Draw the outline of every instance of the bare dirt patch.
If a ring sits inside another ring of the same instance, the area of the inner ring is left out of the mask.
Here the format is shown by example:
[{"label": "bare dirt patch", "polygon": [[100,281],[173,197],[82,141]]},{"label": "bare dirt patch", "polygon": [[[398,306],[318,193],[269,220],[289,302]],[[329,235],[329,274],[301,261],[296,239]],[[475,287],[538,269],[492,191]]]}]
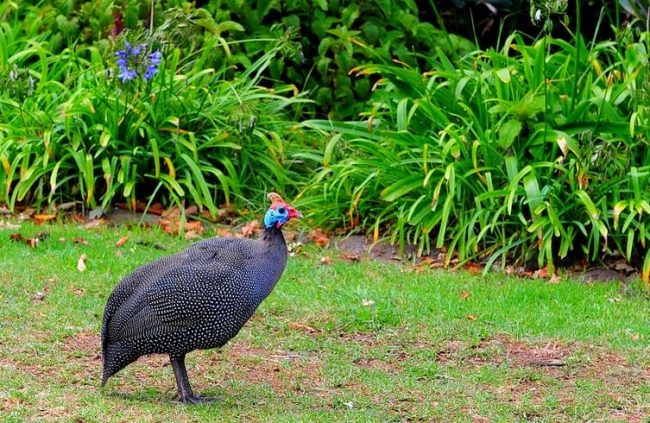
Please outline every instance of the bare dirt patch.
[{"label": "bare dirt patch", "polygon": [[289,390],[300,391],[313,387],[320,386],[324,384],[323,361],[316,353],[300,353],[282,350],[267,350],[256,348],[245,342],[235,342],[225,348],[221,357],[213,355],[214,359],[225,361],[228,366],[225,371],[224,380],[237,380],[253,385],[261,384],[266,385],[278,393]]},{"label": "bare dirt patch", "polygon": [[385,240],[373,242],[361,235],[352,235],[347,237],[340,239],[335,242],[335,247],[343,254],[353,255],[361,258],[378,260],[388,262],[398,263],[402,261],[404,257],[408,258],[413,257],[417,254],[417,250],[416,246],[409,245],[405,246],[404,255],[400,254],[399,248],[395,245],[392,245]]},{"label": "bare dirt patch", "polygon": [[341,333],[339,336],[340,340],[346,342],[352,342],[360,344],[366,347],[372,347],[377,345],[381,342],[379,341],[377,333],[367,332],[356,332],[352,333]]}]

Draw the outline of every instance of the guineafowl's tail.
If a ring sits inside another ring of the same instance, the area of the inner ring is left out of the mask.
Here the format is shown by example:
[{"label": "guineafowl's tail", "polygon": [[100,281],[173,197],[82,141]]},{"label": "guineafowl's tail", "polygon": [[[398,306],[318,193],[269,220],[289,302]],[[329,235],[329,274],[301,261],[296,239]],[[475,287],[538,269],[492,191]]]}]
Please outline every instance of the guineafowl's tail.
[{"label": "guineafowl's tail", "polygon": [[131,363],[137,360],[139,356],[129,345],[119,341],[118,343],[107,345],[103,352],[103,366],[101,386],[104,386],[109,378]]}]

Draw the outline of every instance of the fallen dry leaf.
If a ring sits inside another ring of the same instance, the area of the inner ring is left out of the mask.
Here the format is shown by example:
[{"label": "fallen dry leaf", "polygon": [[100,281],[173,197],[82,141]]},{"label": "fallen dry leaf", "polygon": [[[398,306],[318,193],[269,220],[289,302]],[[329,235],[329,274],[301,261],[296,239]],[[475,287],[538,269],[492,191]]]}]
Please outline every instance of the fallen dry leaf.
[{"label": "fallen dry leaf", "polygon": [[226,238],[230,238],[234,237],[229,227],[219,227],[215,229],[215,234],[219,237]]},{"label": "fallen dry leaf", "polygon": [[[181,228],[181,224],[179,220],[165,219],[160,219],[159,223],[163,229],[163,231],[169,234],[175,235],[179,233]],[[184,231],[188,232],[192,231],[199,235],[203,233],[204,229],[203,224],[199,221],[187,221],[184,226]]]},{"label": "fallen dry leaf", "polygon": [[544,279],[549,277],[549,275],[547,267],[543,267],[543,268],[536,270],[532,275],[533,278],[544,278]]},{"label": "fallen dry leaf", "polygon": [[169,234],[173,234],[173,233],[178,231],[178,221],[172,221],[165,219],[161,219],[159,222],[160,226],[162,227],[163,231]]},{"label": "fallen dry leaf", "polygon": [[476,321],[477,320],[477,316],[476,316],[472,314],[468,314],[465,316],[468,320],[472,321]]},{"label": "fallen dry leaf", "polygon": [[309,236],[309,237],[317,246],[321,247],[325,247],[330,244],[329,243],[329,239],[321,229],[315,228],[317,229],[312,230]]},{"label": "fallen dry leaf", "polygon": [[129,239],[129,237],[128,235],[120,238],[116,243],[116,247],[121,247],[127,243]]},{"label": "fallen dry leaf", "polygon": [[293,329],[302,331],[306,333],[315,334],[313,333],[318,333],[318,330],[312,327],[302,323],[296,322],[290,324],[290,328]]},{"label": "fallen dry leaf", "polygon": [[37,237],[35,238],[29,238],[25,240],[26,244],[32,248],[35,248],[39,242],[41,240]]},{"label": "fallen dry leaf", "polygon": [[71,218],[76,222],[81,224],[85,222],[86,222],[86,220],[84,216],[80,214],[76,213],[71,216]]},{"label": "fallen dry leaf", "polygon": [[195,215],[199,213],[199,210],[197,206],[196,205],[192,205],[185,209],[186,216],[187,215]]},{"label": "fallen dry leaf", "polygon": [[463,300],[467,300],[471,295],[471,293],[465,290],[461,290],[459,294],[460,296]]},{"label": "fallen dry leaf", "polygon": [[477,274],[482,272],[484,268],[484,266],[479,263],[469,262],[465,265],[465,269],[470,273],[473,274]]},{"label": "fallen dry leaf", "polygon": [[435,261],[433,257],[429,256],[426,256],[421,258],[419,265],[425,266],[429,266],[433,264]]},{"label": "fallen dry leaf", "polygon": [[184,230],[187,232],[193,231],[199,235],[203,233],[204,229],[202,222],[198,221],[187,221],[184,226]]},{"label": "fallen dry leaf", "polygon": [[558,284],[560,282],[560,278],[557,274],[553,274],[549,280],[548,283],[551,284]]},{"label": "fallen dry leaf", "polygon": [[22,234],[18,233],[13,233],[10,235],[10,239],[15,242],[18,242],[23,241],[23,237]]},{"label": "fallen dry leaf", "polygon": [[102,218],[94,220],[91,220],[86,223],[82,224],[81,227],[85,229],[91,229],[100,227],[106,224],[106,219]]},{"label": "fallen dry leaf", "polygon": [[331,263],[331,257],[329,256],[324,256],[320,258],[320,263],[326,265],[330,265]]},{"label": "fallen dry leaf", "polygon": [[166,219],[172,220],[179,219],[180,217],[180,211],[178,207],[179,206],[173,206],[172,208],[168,209],[164,212],[163,211],[162,216]]},{"label": "fallen dry leaf", "polygon": [[77,268],[79,272],[84,272],[86,269],[86,264],[87,256],[85,253],[80,256],[77,264]]},{"label": "fallen dry leaf", "polygon": [[238,236],[246,238],[251,237],[259,228],[259,222],[256,218],[242,227],[238,235]]},{"label": "fallen dry leaf", "polygon": [[85,290],[81,288],[77,288],[73,290],[74,294],[78,296],[78,297],[82,297],[84,295],[85,291]]},{"label": "fallen dry leaf", "polygon": [[155,203],[151,205],[147,211],[147,213],[156,215],[160,215],[159,216],[163,214],[164,210],[161,204],[159,203]]},{"label": "fallen dry leaf", "polygon": [[359,253],[348,251],[345,252],[341,254],[341,258],[347,260],[355,262],[360,261],[361,258]]},{"label": "fallen dry leaf", "polygon": [[372,300],[368,299],[363,299],[361,303],[363,304],[361,305],[366,307],[374,305],[376,303]]},{"label": "fallen dry leaf", "polygon": [[10,222],[0,221],[0,228],[13,229],[19,229],[20,227],[20,225],[11,223]]},{"label": "fallen dry leaf", "polygon": [[89,245],[88,241],[84,238],[76,237],[72,239],[72,242],[75,244],[85,245]]},{"label": "fallen dry leaf", "polygon": [[192,240],[197,238],[198,236],[199,238],[199,234],[193,230],[192,230],[185,232],[184,236],[186,240]]},{"label": "fallen dry leaf", "polygon": [[290,254],[290,256],[294,256],[299,253],[302,248],[303,244],[300,242],[293,242],[295,243],[291,243],[287,244],[287,250]]}]

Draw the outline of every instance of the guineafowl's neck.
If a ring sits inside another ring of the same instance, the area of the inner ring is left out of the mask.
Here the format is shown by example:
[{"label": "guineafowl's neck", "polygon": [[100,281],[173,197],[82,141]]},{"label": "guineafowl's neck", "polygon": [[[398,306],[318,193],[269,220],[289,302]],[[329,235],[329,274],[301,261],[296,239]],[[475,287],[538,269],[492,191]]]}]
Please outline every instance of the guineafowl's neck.
[{"label": "guineafowl's neck", "polygon": [[272,227],[264,229],[264,233],[262,239],[267,242],[274,244],[278,243],[286,246],[284,238],[281,229],[274,226]]},{"label": "guineafowl's neck", "polygon": [[259,279],[258,285],[255,290],[255,294],[256,300],[260,302],[269,295],[280,278],[285,268],[288,256],[286,243],[283,235],[281,229],[273,227],[274,228],[266,228],[262,237],[262,241],[266,244],[265,249],[264,260],[260,261],[260,272],[265,276]]}]

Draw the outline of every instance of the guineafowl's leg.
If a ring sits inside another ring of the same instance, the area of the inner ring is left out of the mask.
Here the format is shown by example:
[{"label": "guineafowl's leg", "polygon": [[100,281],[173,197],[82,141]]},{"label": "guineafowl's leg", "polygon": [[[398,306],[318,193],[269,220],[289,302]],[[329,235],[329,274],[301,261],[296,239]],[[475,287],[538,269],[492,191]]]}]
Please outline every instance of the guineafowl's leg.
[{"label": "guineafowl's leg", "polygon": [[178,394],[180,397],[180,402],[187,404],[195,404],[215,401],[218,398],[205,397],[199,396],[194,394],[190,385],[185,364],[185,355],[178,357],[169,356],[174,372],[178,389]]}]

